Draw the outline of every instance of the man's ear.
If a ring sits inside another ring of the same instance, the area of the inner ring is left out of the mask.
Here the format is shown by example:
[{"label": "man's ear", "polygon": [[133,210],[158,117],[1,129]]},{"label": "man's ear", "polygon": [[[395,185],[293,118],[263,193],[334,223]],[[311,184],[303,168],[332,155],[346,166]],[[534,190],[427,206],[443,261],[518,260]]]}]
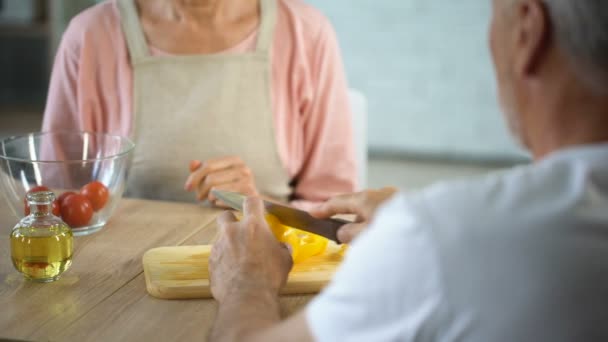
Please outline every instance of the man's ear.
[{"label": "man's ear", "polygon": [[541,0],[523,0],[516,4],[513,23],[515,26],[515,45],[516,49],[514,57],[516,74],[522,77],[532,75],[536,73],[546,54],[551,34],[551,23],[548,10]]}]

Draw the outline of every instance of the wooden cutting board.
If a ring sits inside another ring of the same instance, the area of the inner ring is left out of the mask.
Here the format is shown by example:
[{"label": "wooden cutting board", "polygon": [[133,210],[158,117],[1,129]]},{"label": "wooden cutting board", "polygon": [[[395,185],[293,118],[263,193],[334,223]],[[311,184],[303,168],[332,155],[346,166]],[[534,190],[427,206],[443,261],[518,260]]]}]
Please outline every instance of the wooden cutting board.
[{"label": "wooden cutting board", "polygon": [[[211,298],[208,274],[208,261],[211,245],[163,247],[149,250],[143,255],[143,264],[147,290],[149,294],[157,298],[166,299]],[[343,258],[340,247],[330,242],[325,253],[295,265],[289,275],[287,283],[281,294],[310,294],[317,293],[329,282]]]}]

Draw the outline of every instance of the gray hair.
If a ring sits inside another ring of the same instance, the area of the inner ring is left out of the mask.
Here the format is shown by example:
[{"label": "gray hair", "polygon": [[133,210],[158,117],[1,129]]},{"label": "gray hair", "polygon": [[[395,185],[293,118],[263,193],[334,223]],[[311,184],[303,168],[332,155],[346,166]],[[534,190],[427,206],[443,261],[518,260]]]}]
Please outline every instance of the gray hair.
[{"label": "gray hair", "polygon": [[608,91],[608,0],[544,0],[548,9],[557,43],[562,50],[572,59],[573,64],[582,78],[597,90]]}]

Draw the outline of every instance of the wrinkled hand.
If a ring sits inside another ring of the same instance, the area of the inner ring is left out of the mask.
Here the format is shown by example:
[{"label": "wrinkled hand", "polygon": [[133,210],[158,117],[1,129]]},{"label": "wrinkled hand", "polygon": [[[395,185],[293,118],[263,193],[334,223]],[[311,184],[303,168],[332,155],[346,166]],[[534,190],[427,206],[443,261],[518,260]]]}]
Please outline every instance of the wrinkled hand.
[{"label": "wrinkled hand", "polygon": [[184,186],[185,190],[195,192],[198,200],[203,200],[207,199],[216,205],[223,206],[221,202],[210,192],[215,189],[236,192],[251,196],[257,196],[258,192],[256,187],[253,173],[245,163],[238,157],[223,157],[225,158],[214,159],[203,162],[195,160],[191,161],[189,167],[191,173]]},{"label": "wrinkled hand", "polygon": [[345,214],[355,214],[356,218],[355,222],[341,227],[337,234],[339,240],[343,243],[350,243],[363,230],[367,227],[378,207],[393,196],[398,190],[392,187],[388,187],[378,190],[367,190],[353,194],[341,195],[333,198],[321,205],[311,211],[310,214],[318,218],[329,218],[336,215]]},{"label": "wrinkled hand", "polygon": [[231,212],[225,212],[218,218],[219,236],[213,247],[209,261],[211,293],[220,303],[228,296],[246,294],[265,294],[278,295],[279,291],[285,283],[293,263],[290,253],[286,246],[276,240],[265,220],[265,211],[262,199],[250,197],[244,202],[244,216],[239,222]]}]

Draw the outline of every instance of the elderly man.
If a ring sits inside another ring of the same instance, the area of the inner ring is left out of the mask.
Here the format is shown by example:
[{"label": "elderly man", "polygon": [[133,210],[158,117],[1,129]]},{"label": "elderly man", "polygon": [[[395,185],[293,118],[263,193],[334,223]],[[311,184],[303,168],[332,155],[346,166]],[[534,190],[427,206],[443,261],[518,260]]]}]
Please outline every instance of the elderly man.
[{"label": "elderly man", "polygon": [[608,0],[495,0],[490,40],[502,104],[513,133],[532,153],[536,163],[477,180],[437,185],[419,193],[396,195],[375,214],[375,208],[391,195],[391,191],[370,192],[333,199],[315,212],[320,217],[347,212],[357,212],[364,222],[343,228],[339,237],[348,242],[372,215],[374,223],[355,240],[347,259],[331,284],[303,311],[281,322],[276,298],[291,266],[290,253],[274,240],[264,221],[260,200],[248,199],[245,219],[238,223],[228,212],[220,218],[221,235],[211,257],[212,291],[219,304],[218,318],[211,335],[212,340],[271,341],[608,341]]}]

